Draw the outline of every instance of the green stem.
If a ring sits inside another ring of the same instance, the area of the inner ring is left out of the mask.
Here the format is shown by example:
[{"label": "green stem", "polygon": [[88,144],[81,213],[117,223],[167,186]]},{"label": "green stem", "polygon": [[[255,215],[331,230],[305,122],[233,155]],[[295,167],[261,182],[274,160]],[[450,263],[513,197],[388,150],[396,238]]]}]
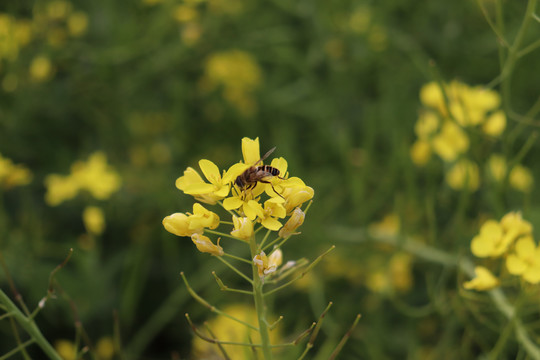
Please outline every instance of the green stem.
[{"label": "green stem", "polygon": [[31,337],[38,345],[50,359],[58,360],[62,360],[55,350],[45,338],[35,323],[35,322],[25,316],[19,309],[0,288],[0,301],[8,310],[19,324]]},{"label": "green stem", "polygon": [[[268,326],[266,320],[266,308],[263,295],[263,282],[258,273],[258,268],[254,262],[252,266],[253,278],[253,292],[259,327],[259,331],[261,339],[261,344],[264,360],[272,360],[271,345]],[[254,258],[257,254],[258,247],[256,241],[255,236],[252,236],[250,240],[251,257]]]}]

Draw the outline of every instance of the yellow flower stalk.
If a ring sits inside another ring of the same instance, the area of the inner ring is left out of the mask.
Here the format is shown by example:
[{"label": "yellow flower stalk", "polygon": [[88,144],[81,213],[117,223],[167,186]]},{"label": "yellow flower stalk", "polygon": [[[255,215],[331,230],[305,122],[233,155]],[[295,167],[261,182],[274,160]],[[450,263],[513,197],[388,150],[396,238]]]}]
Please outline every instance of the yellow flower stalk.
[{"label": "yellow flower stalk", "polygon": [[488,269],[482,266],[476,266],[475,271],[476,277],[469,281],[463,284],[464,288],[470,290],[485,291],[490,290],[498,286],[499,286],[500,282]]},{"label": "yellow flower stalk", "polygon": [[[314,197],[314,190],[297,177],[289,177],[287,160],[280,157],[267,160],[276,148],[271,148],[261,157],[259,138],[252,139],[244,137],[241,144],[242,159],[229,167],[227,171],[221,173],[217,165],[207,159],[199,160],[199,166],[205,179],[193,168],[187,168],[175,183],[177,188],[197,200],[210,205],[219,205],[231,215],[232,222],[220,220],[220,216],[197,203],[193,204],[193,213],[175,213],[164,218],[162,222],[165,229],[175,235],[190,237],[199,251],[216,256],[231,269],[251,284],[252,290],[231,289],[214,273],[217,282],[222,290],[238,292],[253,295],[258,323],[258,327],[245,325],[258,331],[262,356],[265,360],[271,359],[273,348],[271,344],[269,331],[272,326],[268,323],[264,296],[282,288],[296,280],[290,280],[272,290],[264,291],[265,284],[276,283],[293,274],[296,268],[306,264],[298,265],[296,261],[289,261],[279,276],[271,277],[284,262],[281,247],[304,221],[305,213],[300,206]],[[219,243],[222,238],[226,241],[240,241],[241,246],[249,247],[249,257],[242,258],[228,251],[237,251]],[[227,260],[230,259],[251,264],[251,278]],[[184,277],[185,282],[192,296],[204,304],[209,304],[193,291]],[[333,247],[307,267],[308,271]],[[219,236],[217,240],[209,238],[213,235]],[[265,254],[271,248],[270,256]],[[251,347],[247,341],[244,346]],[[205,337],[196,331],[198,336]]]}]

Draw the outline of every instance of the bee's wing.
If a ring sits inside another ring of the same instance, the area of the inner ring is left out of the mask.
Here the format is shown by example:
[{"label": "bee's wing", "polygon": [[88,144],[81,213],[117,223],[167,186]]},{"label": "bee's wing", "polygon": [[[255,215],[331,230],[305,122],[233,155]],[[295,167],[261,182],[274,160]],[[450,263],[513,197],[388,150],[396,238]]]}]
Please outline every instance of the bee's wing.
[{"label": "bee's wing", "polygon": [[253,165],[255,165],[259,163],[264,161],[276,148],[277,147],[274,147],[272,148],[259,160]]}]

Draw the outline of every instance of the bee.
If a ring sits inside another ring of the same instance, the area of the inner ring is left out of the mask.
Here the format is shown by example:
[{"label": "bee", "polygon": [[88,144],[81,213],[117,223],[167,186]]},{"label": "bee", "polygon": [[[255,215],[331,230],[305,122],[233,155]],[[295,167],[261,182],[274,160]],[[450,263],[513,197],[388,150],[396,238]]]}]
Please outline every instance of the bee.
[{"label": "bee", "polygon": [[237,187],[243,191],[249,190],[254,188],[259,182],[261,183],[270,184],[274,192],[283,198],[283,196],[277,192],[269,180],[272,177],[277,177],[281,179],[279,169],[276,168],[269,165],[256,165],[263,162],[276,148],[276,146],[267,152],[264,156],[247,169],[241,174],[237,177],[234,183]]}]

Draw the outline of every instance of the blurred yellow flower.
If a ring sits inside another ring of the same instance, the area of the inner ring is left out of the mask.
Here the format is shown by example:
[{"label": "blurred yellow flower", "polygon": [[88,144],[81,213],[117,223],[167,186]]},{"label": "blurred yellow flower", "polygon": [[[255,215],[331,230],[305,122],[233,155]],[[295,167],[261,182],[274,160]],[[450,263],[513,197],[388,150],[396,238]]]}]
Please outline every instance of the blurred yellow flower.
[{"label": "blurred yellow flower", "polygon": [[60,357],[64,360],[75,360],[76,358],[76,354],[77,352],[74,343],[68,340],[62,339],[55,341],[55,349]]},{"label": "blurred yellow flower", "polygon": [[69,13],[70,13],[72,6],[70,2],[62,0],[54,0],[47,3],[46,11],[49,18],[56,20],[66,18]]},{"label": "blurred yellow flower", "polygon": [[431,157],[432,152],[432,148],[429,142],[418,139],[411,147],[410,152],[410,156],[414,164],[418,166],[423,166],[427,164]]},{"label": "blurred yellow flower", "polygon": [[360,34],[366,33],[369,28],[372,16],[370,8],[366,5],[358,7],[354,9],[350,16],[349,20],[348,25],[351,31]]},{"label": "blurred yellow flower", "polygon": [[45,197],[47,203],[52,206],[57,205],[64,201],[74,198],[80,191],[85,190],[89,192],[95,198],[99,200],[103,200],[107,199],[121,187],[121,179],[118,173],[111,167],[107,163],[106,155],[102,152],[96,152],[91,154],[87,162],[81,161],[76,161],[71,167],[71,173],[66,176],[53,174],[49,175],[45,178],[45,183],[47,190]]},{"label": "blurred yellow flower", "polygon": [[109,337],[104,337],[99,339],[96,345],[96,353],[99,359],[100,360],[109,360],[113,358],[115,352],[113,339]]},{"label": "blurred yellow flower", "polygon": [[195,22],[190,22],[185,24],[181,31],[181,39],[183,43],[189,46],[191,46],[197,43],[201,37],[202,35],[203,29],[200,24],[199,24]]},{"label": "blurred yellow flower", "polygon": [[438,130],[440,123],[438,116],[434,112],[430,111],[422,111],[415,125],[414,129],[416,134],[419,139],[428,139]]},{"label": "blurred yellow flower", "polygon": [[10,159],[3,157],[0,153],[0,188],[8,189],[17,186],[21,186],[29,184],[31,181],[33,176],[30,170],[26,167],[20,164],[14,164]]},{"label": "blurred yellow flower", "polygon": [[18,58],[19,50],[19,43],[15,35],[16,20],[12,16],[5,14],[0,13],[0,59],[6,59],[12,61]]},{"label": "blurred yellow flower", "polygon": [[[226,316],[219,315],[208,322],[208,326],[217,339],[228,342],[260,343],[260,336],[258,332]],[[222,354],[216,345],[205,341],[198,337],[193,338],[192,354],[194,359],[218,359],[222,358]],[[234,304],[222,308],[225,313],[235,318],[250,324],[257,326],[257,315],[254,308],[243,304]],[[230,359],[239,360],[248,360],[253,359],[254,354],[252,348],[248,347],[229,345],[223,345]],[[281,329],[279,326],[270,332],[270,339],[272,343],[276,343],[280,341],[281,337]],[[261,350],[257,350],[258,357],[262,356]]]},{"label": "blurred yellow flower", "polygon": [[412,271],[412,258],[409,254],[403,253],[397,253],[392,256],[389,265],[389,271],[390,281],[394,290],[401,292],[405,292],[409,290],[412,286],[414,281]]},{"label": "blurred yellow flower", "polygon": [[451,169],[446,173],[446,181],[451,188],[455,190],[461,190],[466,188],[470,191],[475,191],[479,188],[480,178],[478,166],[473,162],[466,159],[462,159],[453,165]]},{"label": "blurred yellow flower", "polygon": [[482,130],[487,134],[495,137],[501,135],[505,129],[506,125],[506,117],[503,111],[500,110],[494,113],[487,118],[482,127]]},{"label": "blurred yellow flower", "polygon": [[476,277],[469,281],[463,284],[464,288],[470,290],[472,289],[480,291],[485,291],[490,290],[498,286],[499,286],[500,282],[488,269],[482,266],[476,266],[475,271]]},{"label": "blurred yellow flower", "polygon": [[83,212],[83,222],[86,229],[88,233],[95,235],[101,235],[105,228],[105,217],[103,212],[100,207],[92,206],[87,206]]},{"label": "blurred yellow flower", "polygon": [[497,154],[490,155],[488,162],[488,168],[491,174],[495,180],[499,182],[503,181],[506,175],[507,171],[507,163],[505,158],[501,155]]},{"label": "blurred yellow flower", "polygon": [[384,216],[384,217],[381,221],[370,224],[368,228],[368,232],[374,235],[379,236],[394,236],[398,235],[400,231],[401,223],[400,219],[398,215],[394,213],[391,213]]},{"label": "blurred yellow flower", "polygon": [[82,11],[78,11],[73,13],[68,17],[67,24],[68,30],[70,35],[76,37],[83,35],[86,31],[88,26],[88,18],[86,14]]},{"label": "blurred yellow flower", "polygon": [[219,87],[223,87],[223,95],[226,100],[244,115],[249,116],[253,114],[255,106],[253,95],[254,91],[260,86],[262,76],[260,67],[249,53],[239,50],[231,50],[212,54],[205,62],[205,74],[201,82],[202,88],[207,91],[211,91]]},{"label": "blurred yellow flower", "polygon": [[451,121],[447,120],[444,123],[439,133],[433,137],[432,144],[434,152],[441,157],[444,161],[451,162],[457,159],[458,155],[465,153],[469,147],[469,140],[467,134],[458,125]]},{"label": "blurred yellow flower", "polygon": [[522,165],[518,164],[519,165],[514,166],[510,172],[509,177],[509,182],[512,187],[522,192],[526,193],[530,192],[533,188],[534,180],[532,173],[529,169]]},{"label": "blurred yellow flower", "polygon": [[506,266],[510,274],[519,275],[526,281],[530,283],[536,284],[540,282],[540,247],[536,246],[532,236],[528,235],[520,238],[515,242],[514,253],[508,255],[506,262]]},{"label": "blurred yellow flower", "polygon": [[181,23],[183,23],[190,22],[197,19],[199,15],[197,9],[194,7],[189,5],[183,4],[179,5],[177,5],[173,12],[173,16],[175,20]]},{"label": "blurred yellow flower", "polygon": [[493,220],[487,220],[482,226],[479,234],[472,239],[471,244],[471,250],[474,255],[478,257],[498,257],[505,253],[514,242],[521,236],[529,236],[532,232],[532,227],[530,223],[522,219],[521,214],[512,212],[505,215],[500,222]]},{"label": "blurred yellow flower", "polygon": [[44,56],[39,56],[35,58],[31,61],[29,73],[32,79],[37,82],[42,82],[48,80],[52,76],[53,68],[51,63],[48,57]]}]

